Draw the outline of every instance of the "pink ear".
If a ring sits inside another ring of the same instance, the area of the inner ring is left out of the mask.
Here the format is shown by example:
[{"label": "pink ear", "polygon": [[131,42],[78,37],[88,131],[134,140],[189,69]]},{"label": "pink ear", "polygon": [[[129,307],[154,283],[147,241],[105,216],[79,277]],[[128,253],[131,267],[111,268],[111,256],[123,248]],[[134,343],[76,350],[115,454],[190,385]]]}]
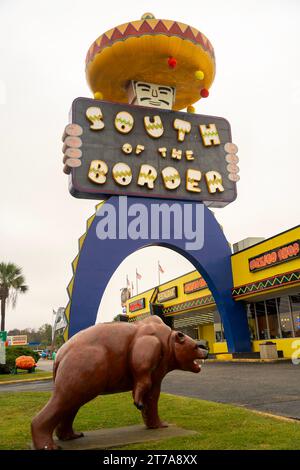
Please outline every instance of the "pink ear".
[{"label": "pink ear", "polygon": [[176,342],[183,343],[185,340],[185,335],[181,332],[177,331],[179,332],[176,332],[175,339]]}]

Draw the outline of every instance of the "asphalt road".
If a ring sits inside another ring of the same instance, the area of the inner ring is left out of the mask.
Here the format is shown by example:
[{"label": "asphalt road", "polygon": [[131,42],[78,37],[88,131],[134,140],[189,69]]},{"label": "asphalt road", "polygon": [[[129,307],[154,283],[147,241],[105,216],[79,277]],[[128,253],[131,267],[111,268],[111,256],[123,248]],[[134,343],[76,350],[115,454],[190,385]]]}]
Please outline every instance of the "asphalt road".
[{"label": "asphalt road", "polygon": [[38,362],[38,366],[37,370],[50,371],[52,372],[53,368],[53,361],[51,360],[46,360],[40,359]]},{"label": "asphalt road", "polygon": [[300,365],[296,366],[289,362],[279,363],[217,363],[205,364],[200,374],[191,374],[179,371],[175,371],[169,374],[163,382],[162,391],[175,394],[223,403],[228,403],[288,417],[292,417],[300,420]]},{"label": "asphalt road", "polygon": [[[300,365],[296,366],[288,362],[275,363],[205,363],[200,374],[195,374],[179,371],[175,371],[167,375],[162,384],[162,391],[168,393],[224,403],[228,403],[288,417],[292,417],[300,420]],[[52,389],[52,381],[40,381],[36,382],[5,385],[0,385],[0,392],[43,391],[48,391]]]}]

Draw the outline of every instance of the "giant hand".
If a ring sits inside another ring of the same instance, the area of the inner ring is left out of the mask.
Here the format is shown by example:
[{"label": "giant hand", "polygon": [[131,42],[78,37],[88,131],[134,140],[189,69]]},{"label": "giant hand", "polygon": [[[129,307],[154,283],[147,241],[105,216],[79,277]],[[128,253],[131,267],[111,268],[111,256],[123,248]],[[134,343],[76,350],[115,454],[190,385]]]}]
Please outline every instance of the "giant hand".
[{"label": "giant hand", "polygon": [[82,153],[80,149],[82,145],[82,141],[80,137],[82,135],[83,131],[82,127],[76,124],[71,123],[66,126],[62,139],[64,144],[62,149],[64,154],[63,160],[64,166],[63,170],[65,174],[69,174],[72,168],[81,166],[81,161]]},{"label": "giant hand", "polygon": [[235,182],[239,181],[240,177],[238,174],[240,168],[236,165],[239,161],[239,157],[235,154],[238,152],[238,146],[233,143],[229,143],[224,144],[224,148],[227,154],[226,154],[225,158],[227,163],[228,163],[227,167],[228,175],[229,180]]}]

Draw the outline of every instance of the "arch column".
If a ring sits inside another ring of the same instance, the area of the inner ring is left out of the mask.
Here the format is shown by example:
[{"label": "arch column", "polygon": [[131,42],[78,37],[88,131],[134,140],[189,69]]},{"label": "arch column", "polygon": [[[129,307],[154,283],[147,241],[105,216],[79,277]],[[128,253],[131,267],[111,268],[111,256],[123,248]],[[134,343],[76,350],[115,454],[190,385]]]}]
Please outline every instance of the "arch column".
[{"label": "arch column", "polygon": [[[113,273],[124,259],[137,250],[150,245],[157,245],[166,247],[176,251],[189,260],[203,277],[212,293],[222,319],[229,352],[243,352],[251,350],[251,346],[246,312],[242,304],[233,300],[231,294],[232,283],[231,260],[231,250],[222,230],[211,211],[201,203],[182,201],[127,197],[128,211],[135,204],[143,205],[148,212],[148,224],[149,234],[151,234],[151,206],[154,204],[171,206],[177,204],[184,212],[184,205],[192,205],[191,209],[195,209],[197,204],[202,213],[201,226],[204,235],[203,246],[196,250],[186,249],[186,239],[176,239],[176,220],[171,224],[170,235],[167,241],[155,238],[133,240],[129,238],[124,238],[124,220],[119,220],[119,211],[120,197],[114,196],[101,206],[97,213],[104,215],[107,208],[108,203],[116,213],[116,238],[100,240],[97,235],[97,228],[100,218],[96,216],[89,228],[80,252],[74,278],[70,302],[68,338],[72,336],[79,331],[90,326],[95,323],[100,302],[106,287]],[[192,223],[195,228],[195,212],[193,212]],[[126,215],[123,208],[121,215],[123,219]]]}]

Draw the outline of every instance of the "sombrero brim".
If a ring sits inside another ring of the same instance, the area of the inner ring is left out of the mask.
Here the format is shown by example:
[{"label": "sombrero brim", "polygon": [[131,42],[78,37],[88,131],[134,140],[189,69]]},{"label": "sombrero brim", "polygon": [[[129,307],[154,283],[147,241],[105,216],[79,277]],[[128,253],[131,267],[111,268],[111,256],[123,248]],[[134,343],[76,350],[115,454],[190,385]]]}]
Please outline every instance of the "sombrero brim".
[{"label": "sombrero brim", "polygon": [[[204,88],[209,89],[213,81],[215,73],[215,60],[213,48],[208,39],[196,29],[182,23],[165,20],[148,19],[124,24],[105,33],[96,40],[89,49],[86,60],[86,74],[88,83],[93,93],[102,92],[104,100],[127,103],[126,86],[130,80],[138,80],[176,87],[176,99],[173,109],[180,110],[201,99],[200,90]],[[168,57],[176,57],[177,65],[174,70],[168,66]],[[195,73],[198,69],[204,72],[204,79],[200,80],[195,77]]]}]

